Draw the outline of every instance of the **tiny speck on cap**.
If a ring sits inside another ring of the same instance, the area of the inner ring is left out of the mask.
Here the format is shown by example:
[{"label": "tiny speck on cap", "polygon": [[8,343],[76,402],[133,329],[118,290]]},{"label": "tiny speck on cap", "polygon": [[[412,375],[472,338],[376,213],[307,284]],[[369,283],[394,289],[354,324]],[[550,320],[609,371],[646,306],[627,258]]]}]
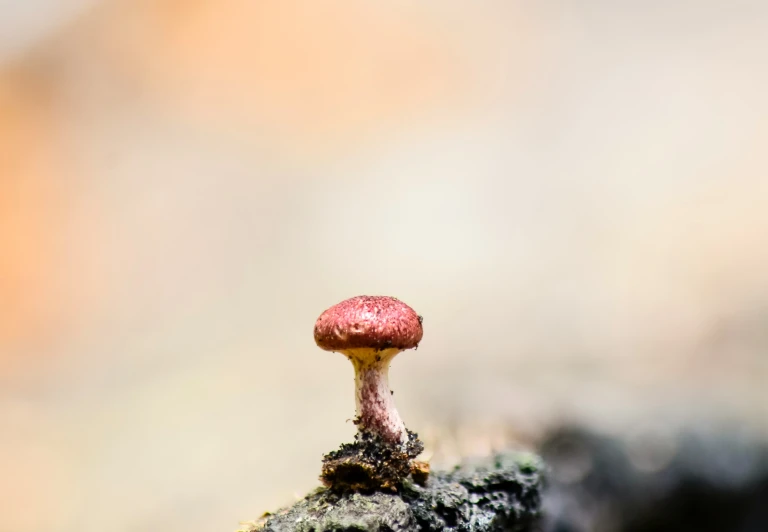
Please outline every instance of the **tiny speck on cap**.
[{"label": "tiny speck on cap", "polygon": [[409,349],[417,347],[423,336],[422,319],[412,308],[396,298],[385,296],[357,296],[338,303],[322,313],[316,322],[314,329],[314,337],[317,345],[325,350],[334,351],[359,348],[384,349],[388,348]]}]

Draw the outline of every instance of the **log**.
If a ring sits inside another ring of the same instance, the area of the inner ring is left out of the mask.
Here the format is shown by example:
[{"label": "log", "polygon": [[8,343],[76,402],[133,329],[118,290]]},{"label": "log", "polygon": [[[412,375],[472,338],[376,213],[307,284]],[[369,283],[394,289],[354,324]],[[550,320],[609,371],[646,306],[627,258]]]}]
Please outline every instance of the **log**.
[{"label": "log", "polygon": [[447,472],[431,473],[422,486],[407,479],[396,493],[380,491],[369,493],[339,493],[327,488],[319,488],[295,504],[274,513],[267,513],[258,520],[244,525],[239,532],[392,532],[412,530],[493,532],[500,531],[526,532],[533,529],[540,511],[543,463],[539,457],[528,453],[512,453],[508,452],[481,459],[466,461]]}]

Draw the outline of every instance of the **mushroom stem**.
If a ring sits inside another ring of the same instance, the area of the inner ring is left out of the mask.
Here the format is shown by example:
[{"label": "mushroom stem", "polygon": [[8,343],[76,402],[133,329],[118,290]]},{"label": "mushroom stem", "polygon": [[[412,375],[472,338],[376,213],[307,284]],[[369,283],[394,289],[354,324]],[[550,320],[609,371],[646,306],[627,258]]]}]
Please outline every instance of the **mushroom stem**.
[{"label": "mushroom stem", "polygon": [[355,370],[355,386],[356,410],[361,429],[366,429],[377,434],[387,441],[394,444],[405,444],[408,439],[406,428],[395,406],[394,400],[388,384],[388,374],[390,362],[401,350],[392,348],[380,350],[366,348],[350,350],[344,352],[352,362]]}]

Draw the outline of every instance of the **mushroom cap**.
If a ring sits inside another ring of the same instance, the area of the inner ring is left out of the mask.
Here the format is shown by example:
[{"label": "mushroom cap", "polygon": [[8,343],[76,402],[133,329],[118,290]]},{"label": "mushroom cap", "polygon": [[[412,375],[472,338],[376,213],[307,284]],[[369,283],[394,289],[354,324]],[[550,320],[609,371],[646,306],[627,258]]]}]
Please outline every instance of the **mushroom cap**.
[{"label": "mushroom cap", "polygon": [[324,350],[333,351],[342,351],[350,349],[369,348],[378,350],[392,348],[403,350],[417,347],[423,336],[422,319],[412,308],[395,298],[386,296],[357,296],[338,303],[322,313],[316,322],[314,329],[314,337],[317,345]]}]

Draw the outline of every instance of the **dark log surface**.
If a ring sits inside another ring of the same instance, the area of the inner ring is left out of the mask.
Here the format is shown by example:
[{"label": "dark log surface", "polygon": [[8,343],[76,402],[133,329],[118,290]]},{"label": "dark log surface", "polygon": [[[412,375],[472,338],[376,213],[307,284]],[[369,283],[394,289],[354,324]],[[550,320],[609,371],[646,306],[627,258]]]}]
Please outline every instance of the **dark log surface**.
[{"label": "dark log surface", "polygon": [[525,453],[505,453],[481,460],[466,462],[451,471],[432,473],[423,487],[407,481],[397,493],[378,492],[369,494],[356,493],[340,495],[322,487],[292,506],[264,516],[256,522],[241,526],[243,532],[279,532],[288,531],[311,532],[358,532],[422,530],[427,531],[521,531],[530,530],[538,517],[541,498],[541,478],[543,463],[537,456]]}]

